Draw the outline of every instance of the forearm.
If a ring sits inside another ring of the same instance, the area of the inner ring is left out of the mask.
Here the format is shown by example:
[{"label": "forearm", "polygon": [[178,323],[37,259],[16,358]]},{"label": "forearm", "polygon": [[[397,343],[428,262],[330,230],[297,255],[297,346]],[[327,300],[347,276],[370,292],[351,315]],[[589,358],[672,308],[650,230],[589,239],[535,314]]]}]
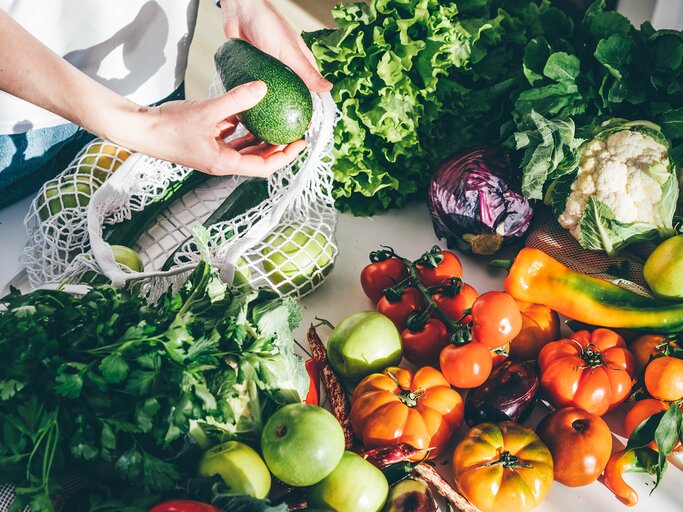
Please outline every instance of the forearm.
[{"label": "forearm", "polygon": [[144,108],[126,99],[93,80],[53,52],[18,24],[0,9],[0,34],[4,34],[0,50],[0,89],[41,107],[69,120],[100,136],[121,143],[124,131],[116,128],[136,123],[140,116],[136,114]]}]

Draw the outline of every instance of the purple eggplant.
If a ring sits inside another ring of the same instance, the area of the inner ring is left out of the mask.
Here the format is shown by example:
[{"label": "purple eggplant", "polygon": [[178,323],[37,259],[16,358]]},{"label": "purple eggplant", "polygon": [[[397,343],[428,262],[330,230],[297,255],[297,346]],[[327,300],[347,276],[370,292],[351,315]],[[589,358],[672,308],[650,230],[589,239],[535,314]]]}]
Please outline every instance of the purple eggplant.
[{"label": "purple eggplant", "polygon": [[480,386],[469,391],[465,401],[465,420],[470,427],[483,422],[492,422],[509,421],[522,422],[530,415],[536,402],[539,388],[539,379],[537,373],[531,365],[525,362],[506,361],[494,369],[488,379]]},{"label": "purple eggplant", "polygon": [[446,239],[449,247],[484,255],[494,254],[504,244],[520,238],[527,230],[531,222],[533,210],[528,200],[518,190],[520,170],[511,168],[509,152],[499,146],[480,146],[452,158],[443,163],[432,176],[428,196],[428,203],[437,237]]}]

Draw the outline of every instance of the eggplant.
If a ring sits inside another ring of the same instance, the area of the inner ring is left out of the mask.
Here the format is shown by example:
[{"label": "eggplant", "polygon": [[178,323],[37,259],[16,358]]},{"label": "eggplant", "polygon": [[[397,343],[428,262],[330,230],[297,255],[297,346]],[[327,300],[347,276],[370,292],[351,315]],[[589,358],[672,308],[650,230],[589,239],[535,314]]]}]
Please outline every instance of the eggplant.
[{"label": "eggplant", "polygon": [[539,378],[533,367],[525,362],[506,361],[494,369],[488,379],[480,386],[471,390],[468,394],[465,401],[465,420],[470,427],[483,422],[491,422],[510,421],[521,422],[529,417],[537,400],[537,396],[539,388]]}]

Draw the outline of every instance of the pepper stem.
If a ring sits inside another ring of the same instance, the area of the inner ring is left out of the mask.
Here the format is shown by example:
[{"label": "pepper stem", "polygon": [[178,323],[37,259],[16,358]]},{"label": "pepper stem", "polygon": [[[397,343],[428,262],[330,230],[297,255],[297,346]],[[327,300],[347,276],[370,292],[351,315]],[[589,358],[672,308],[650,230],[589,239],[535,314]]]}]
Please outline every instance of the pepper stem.
[{"label": "pepper stem", "polygon": [[490,262],[489,261],[489,266],[504,269],[509,271],[511,268],[514,262],[514,260],[507,260],[497,259]]}]

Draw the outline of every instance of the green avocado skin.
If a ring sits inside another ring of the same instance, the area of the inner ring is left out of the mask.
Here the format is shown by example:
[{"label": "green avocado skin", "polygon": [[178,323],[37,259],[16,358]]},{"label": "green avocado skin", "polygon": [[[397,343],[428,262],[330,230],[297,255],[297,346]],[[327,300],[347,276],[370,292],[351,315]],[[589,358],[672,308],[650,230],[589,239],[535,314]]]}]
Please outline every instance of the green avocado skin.
[{"label": "green avocado skin", "polygon": [[240,120],[249,131],[260,140],[275,145],[287,144],[302,138],[310,123],[312,116],[312,100],[310,92],[301,78],[282,62],[256,48],[242,39],[233,38],[226,41],[216,52],[214,58],[217,70],[226,91],[245,83],[261,80],[267,85],[268,91],[265,97],[255,106],[239,115]]}]

